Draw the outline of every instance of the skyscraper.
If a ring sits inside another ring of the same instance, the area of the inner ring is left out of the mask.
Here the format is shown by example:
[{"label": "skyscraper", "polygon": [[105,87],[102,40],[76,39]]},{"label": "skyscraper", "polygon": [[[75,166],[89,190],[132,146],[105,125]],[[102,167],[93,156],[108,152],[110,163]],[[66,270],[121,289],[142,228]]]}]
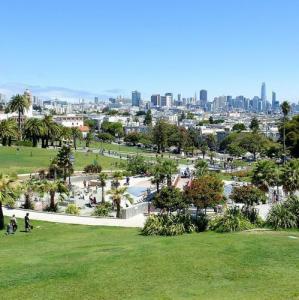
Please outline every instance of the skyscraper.
[{"label": "skyscraper", "polygon": [[272,93],[272,109],[276,108],[275,107],[276,98],[276,94],[273,90]]},{"label": "skyscraper", "polygon": [[171,107],[173,104],[173,94],[171,93],[165,93],[166,101],[166,105],[164,106]]},{"label": "skyscraper", "polygon": [[141,98],[141,93],[136,90],[134,91],[132,91],[132,106],[140,106]]},{"label": "skyscraper", "polygon": [[162,105],[160,103],[160,94],[154,94],[156,95],[152,95],[151,98],[151,106],[158,106]]},{"label": "skyscraper", "polygon": [[267,105],[266,104],[267,99],[266,94],[266,86],[265,82],[263,82],[261,88],[261,98],[262,106],[262,110],[265,110]]},{"label": "skyscraper", "polygon": [[200,105],[203,107],[205,107],[207,103],[207,90],[200,90]]},{"label": "skyscraper", "polygon": [[99,98],[98,97],[94,97],[94,103],[97,105],[99,102]]}]

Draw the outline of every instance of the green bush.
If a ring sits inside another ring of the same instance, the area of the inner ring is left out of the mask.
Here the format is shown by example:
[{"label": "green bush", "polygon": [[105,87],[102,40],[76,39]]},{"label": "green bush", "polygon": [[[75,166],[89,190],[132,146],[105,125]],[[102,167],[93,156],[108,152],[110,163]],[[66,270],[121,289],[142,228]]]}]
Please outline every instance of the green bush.
[{"label": "green bush", "polygon": [[299,229],[299,197],[295,196],[290,196],[285,203],[286,207],[297,217],[297,226]]},{"label": "green bush", "polygon": [[93,173],[91,174],[100,173],[102,171],[102,167],[96,162],[93,163],[88,165],[84,167],[84,172],[87,173]]},{"label": "green bush", "polygon": [[196,231],[201,232],[205,231],[206,230],[207,230],[209,222],[209,220],[208,216],[202,213],[198,215],[195,221]]},{"label": "green bush", "polygon": [[110,215],[109,214],[112,210],[112,205],[110,203],[106,202],[104,203],[98,204],[95,208],[93,214],[94,216],[98,216],[103,217]]},{"label": "green bush", "polygon": [[66,214],[75,215],[79,215],[80,211],[80,208],[75,204],[68,204],[68,205],[65,211]]},{"label": "green bush", "polygon": [[224,232],[234,232],[246,230],[251,229],[255,227],[242,213],[237,207],[233,207],[235,208],[228,209],[222,216],[217,216],[209,221],[209,228],[214,231],[223,233]]},{"label": "green bush", "polygon": [[289,206],[290,202],[287,202],[283,203],[279,203],[273,206],[270,211],[267,218],[266,224],[275,229],[275,230],[279,229],[296,228],[297,226],[297,218],[298,218],[291,210]]},{"label": "green bush", "polygon": [[185,215],[181,214],[177,215],[170,215],[163,214],[159,215],[151,215],[147,220],[142,230],[142,235],[154,235],[171,236],[180,235],[184,233],[190,233],[194,231],[195,227],[190,216],[191,215]]},{"label": "green bush", "polygon": [[17,146],[32,147],[33,147],[33,143],[31,141],[25,140],[23,141],[16,141],[15,144]]}]

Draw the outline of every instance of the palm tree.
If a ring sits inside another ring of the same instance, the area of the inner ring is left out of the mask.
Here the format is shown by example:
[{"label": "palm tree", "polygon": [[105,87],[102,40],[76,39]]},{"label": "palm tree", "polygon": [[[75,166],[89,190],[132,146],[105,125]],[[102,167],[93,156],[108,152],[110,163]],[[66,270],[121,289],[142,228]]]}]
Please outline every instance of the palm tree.
[{"label": "palm tree", "polygon": [[106,193],[111,195],[111,198],[114,204],[116,205],[117,209],[116,217],[119,218],[120,218],[121,200],[124,198],[132,203],[133,199],[131,197],[127,192],[126,194],[127,188],[128,187],[116,187],[118,188],[113,188]]},{"label": "palm tree", "polygon": [[35,191],[38,191],[38,182],[37,182],[33,180],[28,180],[30,181],[26,181],[21,187],[21,190],[24,192],[25,200],[24,208],[27,209],[31,209],[32,206],[31,199],[32,196]]},{"label": "palm tree", "polygon": [[287,117],[291,109],[290,104],[286,101],[285,101],[281,104],[281,108],[283,115],[283,150],[284,154],[283,159],[284,164],[286,160],[286,144],[285,142],[286,138],[285,127],[287,119]]},{"label": "palm tree", "polygon": [[19,135],[21,138],[21,118],[23,114],[24,116],[25,110],[28,110],[31,104],[30,102],[30,98],[25,95],[21,95],[17,94],[11,98],[11,100],[8,105],[7,110],[10,112],[17,112],[18,114],[18,125]]},{"label": "palm tree", "polygon": [[72,127],[71,130],[72,137],[73,141],[73,145],[75,150],[77,149],[77,139],[81,139],[82,138],[82,134],[79,128],[77,127]]},{"label": "palm tree", "polygon": [[115,171],[112,176],[113,179],[111,185],[112,186],[115,188],[118,188],[120,186],[119,179],[120,181],[123,177],[123,173],[120,171]]},{"label": "palm tree", "polygon": [[208,163],[205,161],[201,159],[200,159],[198,160],[197,160],[195,164],[196,174],[197,177],[201,177],[205,175],[208,171]]},{"label": "palm tree", "polygon": [[2,145],[4,146],[8,145],[9,147],[11,144],[12,139],[18,137],[18,128],[15,120],[13,119],[8,119],[0,122],[0,137],[2,140]]},{"label": "palm tree", "polygon": [[43,148],[47,148],[49,146],[49,142],[50,140],[54,141],[57,137],[61,135],[60,129],[61,129],[59,125],[53,121],[53,120],[52,116],[48,115],[41,120],[42,127],[43,127],[42,146]]},{"label": "palm tree", "polygon": [[7,175],[0,174],[0,230],[4,229],[4,217],[2,207],[2,205],[14,203],[14,202],[18,196],[18,186],[15,178],[11,177]]},{"label": "palm tree", "polygon": [[282,173],[282,177],[283,189],[288,193],[292,195],[293,194],[299,189],[299,159],[294,159],[292,160],[291,160],[285,164]]},{"label": "palm tree", "polygon": [[207,144],[205,143],[204,143],[200,146],[200,150],[202,154],[203,159],[204,159],[207,152],[209,148]]},{"label": "palm tree", "polygon": [[100,188],[101,186],[102,194],[102,201],[100,202],[105,203],[105,196],[104,189],[106,186],[106,181],[108,177],[107,174],[103,173],[100,173],[98,177],[99,183]]},{"label": "palm tree", "polygon": [[157,193],[161,192],[160,191],[160,184],[164,181],[165,177],[165,175],[163,171],[162,173],[162,168],[160,163],[156,163],[152,168],[150,172],[153,177],[152,176],[151,182],[154,184],[156,184]]},{"label": "palm tree", "polygon": [[36,147],[40,138],[43,134],[44,131],[42,130],[44,129],[41,120],[40,120],[36,118],[31,118],[26,121],[24,128],[25,137],[31,140],[34,148],[35,147]]},{"label": "palm tree", "polygon": [[68,190],[64,182],[60,181],[50,181],[44,180],[39,183],[39,191],[42,193],[49,193],[50,197],[50,203],[49,210],[54,211],[56,210],[55,201],[55,195],[57,192],[61,194],[64,193],[64,194],[68,194]]},{"label": "palm tree", "polygon": [[256,163],[253,169],[252,182],[255,185],[265,192],[268,192],[270,187],[277,186],[279,183],[279,173],[277,169],[278,169],[276,165],[273,161],[267,160],[263,160]]},{"label": "palm tree", "polygon": [[87,147],[89,147],[90,143],[93,139],[93,134],[90,132],[88,132],[85,138],[86,146]]},{"label": "palm tree", "polygon": [[162,171],[165,175],[167,180],[167,186],[171,187],[172,183],[172,175],[177,172],[177,165],[175,161],[174,160],[170,160],[168,159],[163,161],[161,167],[162,167]]},{"label": "palm tree", "polygon": [[61,126],[60,129],[61,134],[60,135],[60,140],[59,138],[60,145],[58,146],[61,146],[62,142],[62,140],[70,142],[72,138],[72,135],[71,128],[63,126]]}]

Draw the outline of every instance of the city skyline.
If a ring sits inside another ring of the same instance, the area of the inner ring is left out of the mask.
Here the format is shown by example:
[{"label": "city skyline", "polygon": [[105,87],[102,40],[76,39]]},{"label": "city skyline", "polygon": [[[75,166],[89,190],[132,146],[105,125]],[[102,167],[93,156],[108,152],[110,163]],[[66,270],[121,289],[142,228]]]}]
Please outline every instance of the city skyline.
[{"label": "city skyline", "polygon": [[13,83],[28,86],[36,86],[40,93],[54,97],[85,98],[90,95],[108,98],[119,95],[130,97],[131,91],[136,89],[141,91],[145,98],[150,99],[151,94],[171,91],[175,95],[179,93],[188,97],[202,89],[208,89],[210,100],[220,95],[245,95],[249,97],[259,95],[260,82],[267,82],[268,99],[272,90],[276,90],[278,98],[295,102],[299,100],[299,88],[297,84],[299,77],[297,53],[299,41],[297,30],[299,23],[296,13],[299,8],[299,3],[295,1],[262,1],[253,0],[240,4],[237,0],[223,1],[152,1],[147,3],[131,0],[124,2],[115,0],[110,2],[88,0],[83,3],[55,0],[41,4],[35,0],[22,3],[4,2],[1,6],[2,13],[0,24],[1,47],[0,52],[0,88],[2,92]]}]

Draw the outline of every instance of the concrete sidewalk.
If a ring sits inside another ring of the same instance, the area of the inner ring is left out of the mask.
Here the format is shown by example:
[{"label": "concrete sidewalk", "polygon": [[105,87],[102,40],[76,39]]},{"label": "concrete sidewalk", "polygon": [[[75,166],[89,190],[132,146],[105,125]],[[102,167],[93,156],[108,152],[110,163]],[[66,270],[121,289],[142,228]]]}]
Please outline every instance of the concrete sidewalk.
[{"label": "concrete sidewalk", "polygon": [[3,212],[5,216],[12,216],[13,214],[18,218],[24,218],[26,213],[29,212],[29,218],[32,220],[46,221],[50,222],[71,224],[86,225],[105,226],[128,227],[135,227],[139,228],[143,227],[146,217],[142,214],[136,216],[129,219],[98,218],[92,217],[86,217],[66,215],[51,213],[37,212],[28,210],[16,209],[11,209],[3,208]]}]

